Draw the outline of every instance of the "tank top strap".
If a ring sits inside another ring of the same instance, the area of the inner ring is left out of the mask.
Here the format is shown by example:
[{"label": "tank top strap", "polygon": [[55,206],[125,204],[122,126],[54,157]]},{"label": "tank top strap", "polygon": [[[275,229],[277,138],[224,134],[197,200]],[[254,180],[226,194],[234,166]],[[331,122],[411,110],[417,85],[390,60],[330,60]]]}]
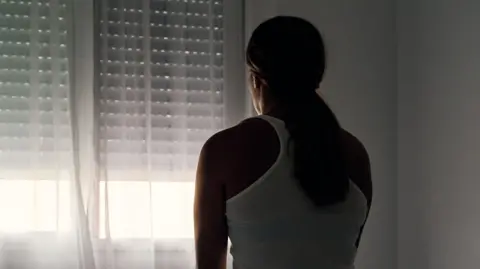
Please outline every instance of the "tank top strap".
[{"label": "tank top strap", "polygon": [[285,126],[285,123],[281,120],[277,118],[267,115],[259,115],[253,118],[258,118],[267,121],[275,130],[280,140],[282,145],[286,145],[288,142],[290,136],[288,131]]}]

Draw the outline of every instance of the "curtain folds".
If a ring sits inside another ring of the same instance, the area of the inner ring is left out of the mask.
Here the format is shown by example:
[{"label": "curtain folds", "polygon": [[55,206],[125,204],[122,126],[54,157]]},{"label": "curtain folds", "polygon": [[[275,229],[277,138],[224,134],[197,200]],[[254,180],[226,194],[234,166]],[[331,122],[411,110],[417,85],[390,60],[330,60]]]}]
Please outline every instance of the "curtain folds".
[{"label": "curtain folds", "polygon": [[0,268],[70,268],[88,269],[155,268],[195,268],[193,237],[193,208],[194,174],[199,151],[208,137],[223,127],[225,120],[224,41],[224,2],[219,0],[97,0],[1,0],[0,5]]}]

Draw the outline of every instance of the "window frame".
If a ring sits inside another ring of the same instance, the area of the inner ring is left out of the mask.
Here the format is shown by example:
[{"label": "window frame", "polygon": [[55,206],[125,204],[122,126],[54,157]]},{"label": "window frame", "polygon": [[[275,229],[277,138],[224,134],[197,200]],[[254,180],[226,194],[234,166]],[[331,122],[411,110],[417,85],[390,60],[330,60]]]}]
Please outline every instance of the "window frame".
[{"label": "window frame", "polygon": [[[95,218],[90,220],[91,235],[95,238],[100,238],[99,226],[100,212],[99,205],[100,195],[101,169],[98,165],[100,159],[99,142],[99,126],[98,117],[94,117],[99,113],[99,104],[100,75],[101,69],[100,62],[101,56],[100,34],[101,30],[100,19],[100,6],[103,0],[84,0],[80,1],[72,1],[70,28],[72,34],[69,37],[70,56],[69,61],[70,67],[71,103],[74,149],[77,153],[74,161],[75,177],[80,179],[87,178],[93,178],[95,182],[94,186],[89,186],[93,193],[92,202],[87,203],[88,209]],[[244,0],[223,0],[224,12],[224,102],[225,106],[224,113],[224,127],[230,127],[238,123],[247,116],[251,116],[251,103],[246,86],[246,80],[244,59],[245,29]],[[182,176],[175,173],[164,172],[177,178]],[[194,171],[190,171],[189,178],[194,176]],[[142,171],[134,171],[132,175],[142,173]],[[126,178],[125,181],[137,181]],[[75,130],[90,130],[79,132]],[[84,197],[86,202],[89,197]],[[159,174],[163,174],[161,170]]]}]

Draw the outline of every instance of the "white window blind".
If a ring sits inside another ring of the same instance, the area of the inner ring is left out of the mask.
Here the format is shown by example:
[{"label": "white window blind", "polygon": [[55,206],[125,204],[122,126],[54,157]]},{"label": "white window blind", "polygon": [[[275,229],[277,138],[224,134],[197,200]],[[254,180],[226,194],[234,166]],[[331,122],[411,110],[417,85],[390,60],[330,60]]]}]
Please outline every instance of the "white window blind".
[{"label": "white window blind", "polygon": [[215,132],[241,118],[245,92],[243,88],[241,1],[231,0],[95,0],[0,0],[0,218],[0,233],[70,231],[88,226],[91,238],[85,237],[81,240],[93,241],[99,238],[139,238],[186,239],[190,243],[192,232],[193,179],[200,149],[206,140]]},{"label": "white window blind", "polygon": [[[57,176],[52,176],[48,172],[57,172],[59,168],[71,167],[71,137],[69,107],[69,92],[67,50],[66,46],[67,40],[66,31],[67,25],[65,17],[67,11],[65,1],[59,0],[34,0],[24,1],[0,0],[0,7],[0,179],[28,179],[24,172],[31,173],[33,170],[35,179],[53,179]],[[48,175],[41,175],[44,171]]]},{"label": "white window blind", "polygon": [[[72,147],[69,104],[69,78],[67,54],[67,1],[59,0],[0,0],[0,219],[0,234],[38,231],[63,231],[69,229],[69,184],[67,180],[72,164]],[[4,242],[1,236],[0,243]]]},{"label": "white window blind", "polygon": [[224,126],[224,110],[223,42],[223,1],[179,0],[160,0],[126,1],[111,0],[102,2],[101,8],[100,83],[100,135],[103,154],[102,159],[111,180],[137,180],[145,178],[145,173],[136,174],[132,171],[147,171],[154,180],[190,180],[194,178],[184,175],[194,171],[201,147],[208,137]]},{"label": "white window blind", "polygon": [[193,180],[199,152],[203,144],[214,132],[243,118],[245,103],[241,0],[0,0],[0,220],[0,244],[4,253],[0,257],[0,267],[45,267],[74,268],[71,263],[108,268],[113,264],[134,268],[194,268],[192,211],[194,186]]}]

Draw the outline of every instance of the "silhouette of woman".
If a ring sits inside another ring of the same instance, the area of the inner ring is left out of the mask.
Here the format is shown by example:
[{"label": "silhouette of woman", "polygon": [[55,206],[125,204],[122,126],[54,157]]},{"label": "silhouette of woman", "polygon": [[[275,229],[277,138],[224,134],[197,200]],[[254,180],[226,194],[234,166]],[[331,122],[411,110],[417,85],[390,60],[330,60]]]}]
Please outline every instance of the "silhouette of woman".
[{"label": "silhouette of woman", "polygon": [[232,244],[231,252],[235,269],[292,269],[301,268],[344,269],[353,267],[358,245],[371,203],[372,191],[369,157],[361,142],[341,127],[333,112],[316,92],[322,80],[326,65],[324,44],[320,33],[313,25],[304,19],[286,16],[280,16],[265,21],[252,34],[246,53],[253,103],[259,115],[245,120],[236,126],[218,133],[209,139],[203,147],[198,165],[195,198],[195,237],[198,269],[223,269],[226,265],[227,241],[229,237]]}]

